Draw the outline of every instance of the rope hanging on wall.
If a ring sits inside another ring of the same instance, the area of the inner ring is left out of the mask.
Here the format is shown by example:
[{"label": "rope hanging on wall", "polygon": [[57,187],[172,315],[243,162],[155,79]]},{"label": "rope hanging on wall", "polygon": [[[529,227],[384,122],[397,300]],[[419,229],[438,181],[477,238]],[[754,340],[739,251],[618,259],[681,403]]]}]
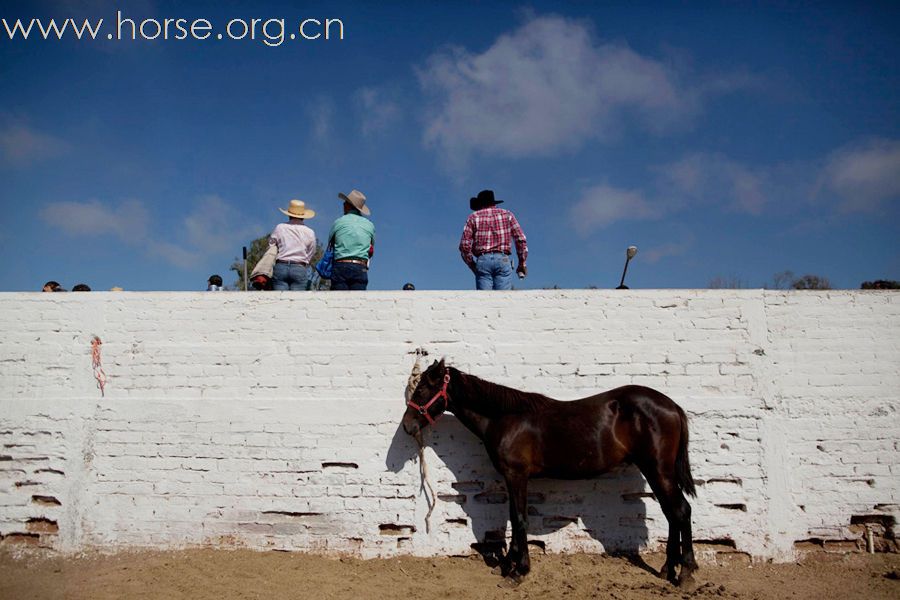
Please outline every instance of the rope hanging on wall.
[{"label": "rope hanging on wall", "polygon": [[101,390],[101,397],[105,396],[104,388],[106,383],[107,377],[102,367],[101,360],[101,348],[102,342],[99,337],[95,335],[92,340],[91,345],[92,365],[93,373],[97,381],[98,388]]},{"label": "rope hanging on wall", "polygon": [[424,487],[430,492],[425,494],[427,503],[429,508],[425,517],[426,533],[430,533],[430,519],[436,504],[437,496],[433,487],[430,481],[429,474],[425,457],[425,445],[420,431],[416,434],[415,439],[418,444],[419,450],[420,475]]},{"label": "rope hanging on wall", "polygon": [[[420,474],[427,504],[429,508],[425,518],[426,528],[426,533],[430,533],[430,518],[434,510],[437,500],[437,496],[433,487],[430,481],[428,469],[425,456],[425,446],[421,431],[418,431],[415,437],[418,447]],[[422,377],[421,358],[427,356],[428,352],[422,348],[417,348],[415,352],[416,356],[416,360],[411,372],[405,392],[407,402],[411,397]]]}]

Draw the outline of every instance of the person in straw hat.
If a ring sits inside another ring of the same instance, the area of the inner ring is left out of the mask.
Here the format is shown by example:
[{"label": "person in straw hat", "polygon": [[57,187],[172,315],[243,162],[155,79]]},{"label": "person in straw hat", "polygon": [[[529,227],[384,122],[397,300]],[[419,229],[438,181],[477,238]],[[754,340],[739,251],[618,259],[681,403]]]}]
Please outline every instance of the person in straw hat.
[{"label": "person in straw hat", "polygon": [[309,277],[309,265],[316,248],[316,236],[312,229],[305,225],[304,220],[314,217],[315,212],[307,207],[303,201],[292,198],[287,209],[279,208],[282,213],[289,217],[288,222],[278,224],[270,235],[269,244],[277,247],[277,254],[273,272],[273,289],[277,291],[291,290],[296,291],[306,290]]},{"label": "person in straw hat", "polygon": [[368,270],[369,260],[374,252],[375,227],[367,217],[372,213],[366,205],[366,195],[355,189],[348,194],[339,193],[338,196],[343,202],[344,215],[334,222],[329,235],[329,242],[334,244],[334,264],[331,285],[331,290],[366,290],[368,282]]}]

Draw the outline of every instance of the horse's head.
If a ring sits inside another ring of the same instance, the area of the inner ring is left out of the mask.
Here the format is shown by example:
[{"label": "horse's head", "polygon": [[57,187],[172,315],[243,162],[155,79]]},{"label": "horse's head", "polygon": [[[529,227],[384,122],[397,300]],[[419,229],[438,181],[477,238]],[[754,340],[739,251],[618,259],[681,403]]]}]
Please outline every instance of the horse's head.
[{"label": "horse's head", "polygon": [[409,435],[418,435],[422,429],[431,424],[447,409],[449,400],[447,393],[447,387],[449,383],[449,371],[443,359],[440,361],[436,361],[424,371],[415,389],[407,400],[407,409],[402,420],[402,426]]}]

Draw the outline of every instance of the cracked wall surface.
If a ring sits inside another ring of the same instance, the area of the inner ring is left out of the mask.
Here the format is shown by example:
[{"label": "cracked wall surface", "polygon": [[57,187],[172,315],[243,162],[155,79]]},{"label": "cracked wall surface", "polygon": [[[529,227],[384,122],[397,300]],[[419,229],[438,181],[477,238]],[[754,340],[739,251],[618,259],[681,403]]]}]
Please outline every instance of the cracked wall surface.
[{"label": "cracked wall surface", "polygon": [[[900,512],[900,424],[900,295],[889,292],[788,292],[712,290],[546,291],[501,293],[451,292],[281,293],[182,293],[0,294],[0,544],[31,544],[72,551],[88,548],[213,546],[351,553],[363,556],[463,554],[502,545],[508,536],[506,494],[479,441],[450,416],[427,435],[426,465],[438,500],[425,527],[429,507],[415,444],[398,429],[406,384],[418,347],[484,379],[566,400],[631,383],[658,388],[684,407],[691,419],[690,458],[699,493],[693,504],[694,536],[708,552],[743,552],[754,558],[788,559],[805,548],[858,549],[872,531],[878,549],[895,550],[894,527]],[[638,471],[627,467],[591,481],[534,480],[528,490],[531,542],[550,551],[656,549],[668,534],[665,519]],[[91,338],[102,339],[101,355],[108,382],[101,396],[91,366]]]}]

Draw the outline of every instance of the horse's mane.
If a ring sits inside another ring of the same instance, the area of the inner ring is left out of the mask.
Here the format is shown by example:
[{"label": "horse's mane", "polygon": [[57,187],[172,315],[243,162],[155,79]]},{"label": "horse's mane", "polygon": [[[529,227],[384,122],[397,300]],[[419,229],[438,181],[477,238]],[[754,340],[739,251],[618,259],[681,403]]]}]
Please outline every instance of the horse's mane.
[{"label": "horse's mane", "polygon": [[474,411],[489,416],[540,411],[555,401],[539,393],[525,392],[484,380],[472,375],[458,371],[463,385],[466,389],[466,406]]}]

